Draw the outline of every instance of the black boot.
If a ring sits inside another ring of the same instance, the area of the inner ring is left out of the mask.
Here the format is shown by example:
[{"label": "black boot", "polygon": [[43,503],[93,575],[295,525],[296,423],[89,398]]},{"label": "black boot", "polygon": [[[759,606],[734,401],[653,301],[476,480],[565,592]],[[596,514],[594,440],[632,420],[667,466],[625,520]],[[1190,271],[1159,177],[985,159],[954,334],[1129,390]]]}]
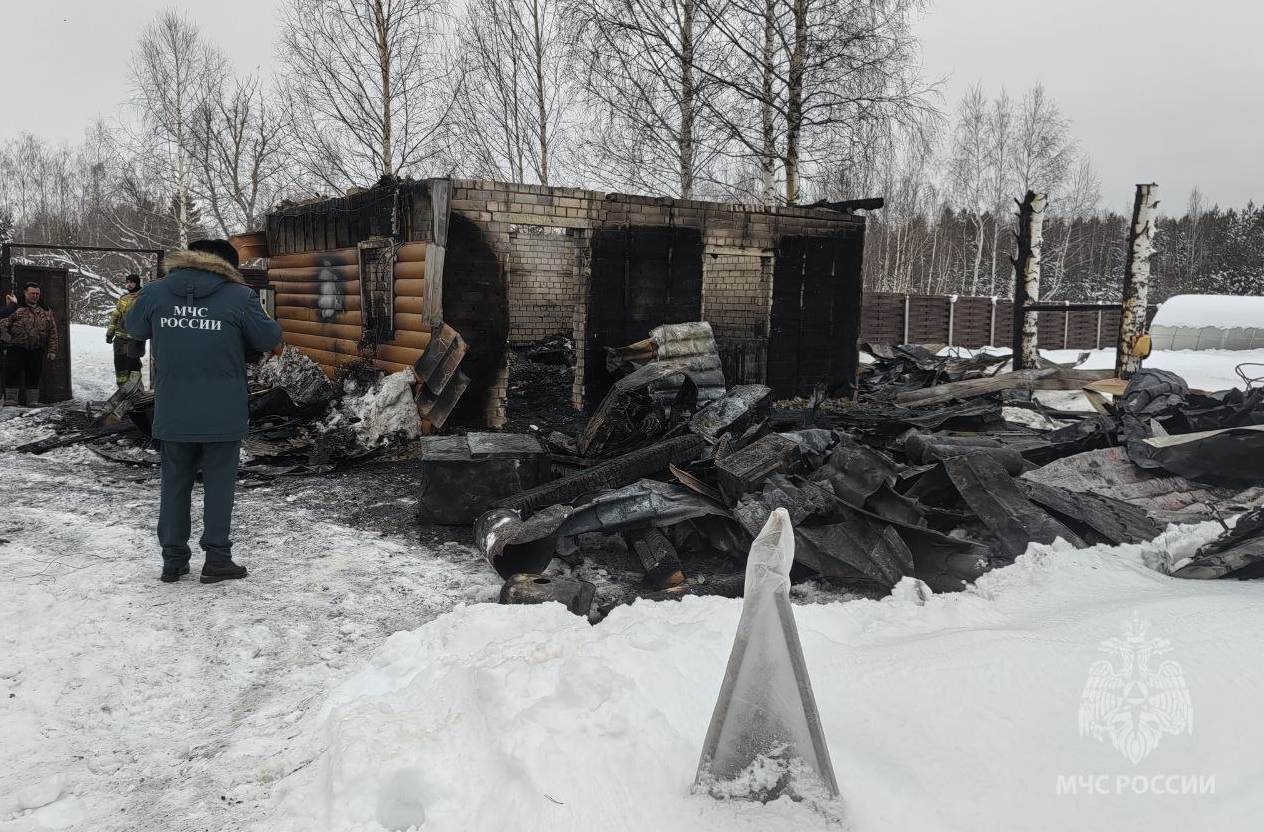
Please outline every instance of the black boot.
[{"label": "black boot", "polygon": [[188,564],[171,564],[169,565],[164,565],[160,578],[161,582],[177,582],[180,576],[188,574],[190,570]]},{"label": "black boot", "polygon": [[207,561],[202,568],[200,582],[206,584],[219,582],[224,580],[245,578],[247,574],[246,568],[237,564],[230,559]]}]

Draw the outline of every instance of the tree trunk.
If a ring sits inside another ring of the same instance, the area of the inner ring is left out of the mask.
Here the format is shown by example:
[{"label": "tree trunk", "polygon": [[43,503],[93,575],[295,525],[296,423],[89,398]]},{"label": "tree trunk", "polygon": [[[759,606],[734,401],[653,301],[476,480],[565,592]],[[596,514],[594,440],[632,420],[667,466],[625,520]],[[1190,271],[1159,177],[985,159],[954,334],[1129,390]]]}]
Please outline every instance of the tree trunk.
[{"label": "tree trunk", "polygon": [[799,179],[800,171],[799,144],[802,131],[804,83],[808,33],[807,10],[807,0],[793,0],[794,32],[788,79],[787,101],[786,149],[785,158],[786,202],[791,205],[796,204],[799,198]]},{"label": "tree trunk", "polygon": [[694,132],[696,97],[696,83],[694,73],[694,23],[696,0],[683,0],[682,7],[680,57],[681,63],[681,102],[679,146],[680,168],[680,192],[683,199],[692,199],[694,184],[694,163],[695,155]]},{"label": "tree trunk", "polygon": [[377,45],[377,53],[382,89],[382,122],[381,145],[381,172],[384,177],[394,176],[393,153],[392,143],[393,139],[391,80],[391,59],[389,36],[385,11],[383,7],[383,0],[374,0],[373,10]]},{"label": "tree trunk", "polygon": [[1134,344],[1145,331],[1150,275],[1150,262],[1153,251],[1154,214],[1158,204],[1156,184],[1137,184],[1125,266],[1123,303],[1120,324],[1116,365],[1116,376],[1128,379],[1141,367],[1142,358],[1134,354]]},{"label": "tree trunk", "polygon": [[538,134],[540,158],[540,184],[549,185],[549,143],[550,139],[547,108],[545,94],[543,28],[540,6],[540,0],[533,0],[532,4],[535,87],[535,91],[538,125]]},{"label": "tree trunk", "polygon": [[760,158],[763,202],[767,206],[772,206],[775,201],[775,161],[776,157],[774,117],[772,104],[775,70],[774,63],[776,50],[775,25],[776,0],[765,0],[764,9],[764,37],[761,58],[762,64],[761,107],[762,153]]},{"label": "tree trunk", "polygon": [[978,286],[981,267],[984,243],[984,222],[982,213],[976,213],[973,217],[975,225],[975,253],[969,294],[973,296],[978,295]]},{"label": "tree trunk", "polygon": [[1024,311],[1025,305],[1039,302],[1044,215],[1047,201],[1046,195],[1028,191],[1020,206],[1017,256],[1014,261],[1015,272],[1013,370],[1035,368],[1039,357],[1037,340],[1038,328],[1038,312]]}]

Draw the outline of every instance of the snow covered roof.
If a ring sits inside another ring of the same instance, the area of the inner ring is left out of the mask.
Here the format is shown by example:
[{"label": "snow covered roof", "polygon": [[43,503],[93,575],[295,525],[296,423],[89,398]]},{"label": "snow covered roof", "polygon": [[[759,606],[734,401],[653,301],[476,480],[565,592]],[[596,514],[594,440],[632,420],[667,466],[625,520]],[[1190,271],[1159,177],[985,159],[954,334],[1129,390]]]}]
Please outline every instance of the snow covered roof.
[{"label": "snow covered roof", "polygon": [[1222,328],[1251,327],[1264,328],[1264,297],[1221,295],[1176,295],[1161,304],[1152,323],[1152,327],[1218,327]]}]

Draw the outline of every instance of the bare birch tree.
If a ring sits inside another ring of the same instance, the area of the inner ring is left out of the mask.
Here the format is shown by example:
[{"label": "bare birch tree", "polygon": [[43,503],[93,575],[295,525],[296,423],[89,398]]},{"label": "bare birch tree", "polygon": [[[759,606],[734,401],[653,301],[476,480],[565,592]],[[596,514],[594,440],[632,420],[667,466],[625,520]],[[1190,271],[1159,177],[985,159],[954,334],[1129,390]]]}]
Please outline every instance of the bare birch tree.
[{"label": "bare birch tree", "polygon": [[169,9],[158,16],[142,33],[132,59],[131,72],[135,106],[141,118],[136,138],[137,150],[150,157],[152,164],[149,174],[157,176],[172,195],[171,204],[177,232],[177,245],[187,247],[193,227],[195,167],[191,155],[195,120],[206,100],[221,83],[227,71],[226,61],[220,53],[203,39],[198,28],[177,10]]},{"label": "bare birch tree", "polygon": [[671,193],[690,198],[718,154],[715,142],[718,134],[709,100],[719,91],[712,70],[706,69],[717,59],[708,19],[702,12],[699,0],[567,0],[563,15],[571,38],[572,55],[587,105],[595,111],[594,126],[587,139],[586,165],[597,178],[654,193]]},{"label": "bare birch tree", "polygon": [[917,42],[911,31],[911,17],[921,5],[920,0],[705,0],[708,17],[727,60],[714,66],[710,79],[747,106],[732,106],[728,97],[716,97],[717,115],[734,141],[759,162],[765,187],[772,176],[774,155],[783,175],[782,200],[792,204],[802,199],[804,179],[812,179],[828,188],[831,167],[856,163],[857,139],[866,124],[874,122],[901,128],[924,123],[936,114],[928,98],[933,86],[922,83],[916,66]]},{"label": "bare birch tree", "polygon": [[206,99],[196,112],[192,128],[191,156],[195,169],[195,186],[197,195],[224,236],[257,228],[263,213],[277,201],[286,179],[288,126],[276,104],[268,99],[259,78],[253,76],[226,84]]},{"label": "bare birch tree", "polygon": [[973,251],[969,277],[969,294],[977,295],[984,247],[986,215],[990,207],[988,134],[989,130],[988,105],[981,85],[977,84],[967,91],[960,104],[949,163],[949,176],[954,203],[968,214],[973,225]]},{"label": "bare birch tree", "polygon": [[1070,131],[1071,124],[1054,100],[1050,98],[1042,85],[1037,84],[1023,98],[1016,120],[1011,164],[1016,186],[1021,190],[1034,190],[1054,197],[1066,182],[1076,158],[1076,147]]},{"label": "bare birch tree", "polygon": [[[1001,294],[1009,295],[1011,290],[1000,285],[998,281],[997,265],[1002,251],[1002,241],[1012,225],[1009,221],[1013,196],[1013,176],[1010,160],[1013,138],[1013,102],[1003,88],[1000,93],[992,102],[988,119],[989,177],[993,231],[989,276],[989,293],[994,296]],[[1003,274],[1008,275],[1008,269]]]},{"label": "bare birch tree", "polygon": [[555,175],[558,152],[562,144],[570,86],[565,65],[558,10],[555,0],[471,0],[457,31],[457,58],[461,67],[461,93],[455,96],[454,120],[460,139],[461,158],[457,168],[512,181],[534,180],[547,185]]},{"label": "bare birch tree", "polygon": [[439,0],[288,0],[282,11],[281,56],[290,121],[295,136],[295,159],[314,184],[337,191],[371,183],[381,177],[429,172],[446,156],[452,96],[451,72],[442,47]]}]

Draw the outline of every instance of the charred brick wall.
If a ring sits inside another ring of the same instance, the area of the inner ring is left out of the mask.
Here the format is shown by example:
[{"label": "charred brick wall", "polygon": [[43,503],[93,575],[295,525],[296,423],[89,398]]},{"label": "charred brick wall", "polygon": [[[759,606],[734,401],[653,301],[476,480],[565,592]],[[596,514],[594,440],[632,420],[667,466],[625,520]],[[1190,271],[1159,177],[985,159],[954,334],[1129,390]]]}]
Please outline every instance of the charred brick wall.
[{"label": "charred brick wall", "polygon": [[707,253],[704,262],[703,302],[703,318],[710,322],[716,338],[741,338],[767,336],[768,331],[772,278],[772,253],[755,250]]},{"label": "charred brick wall", "polygon": [[510,342],[516,344],[532,342],[548,336],[571,333],[578,290],[575,269],[575,237],[565,229],[520,225],[509,232]]},{"label": "charred brick wall", "polygon": [[509,342],[522,343],[557,333],[575,337],[577,352],[575,403],[582,406],[590,274],[589,253],[594,229],[674,227],[699,229],[703,246],[703,313],[721,339],[751,339],[768,337],[771,302],[772,260],[782,235],[815,236],[848,235],[863,239],[864,217],[815,208],[755,206],[613,194],[576,189],[505,183],[483,180],[453,180],[451,209],[476,223],[500,255],[509,289]]}]

